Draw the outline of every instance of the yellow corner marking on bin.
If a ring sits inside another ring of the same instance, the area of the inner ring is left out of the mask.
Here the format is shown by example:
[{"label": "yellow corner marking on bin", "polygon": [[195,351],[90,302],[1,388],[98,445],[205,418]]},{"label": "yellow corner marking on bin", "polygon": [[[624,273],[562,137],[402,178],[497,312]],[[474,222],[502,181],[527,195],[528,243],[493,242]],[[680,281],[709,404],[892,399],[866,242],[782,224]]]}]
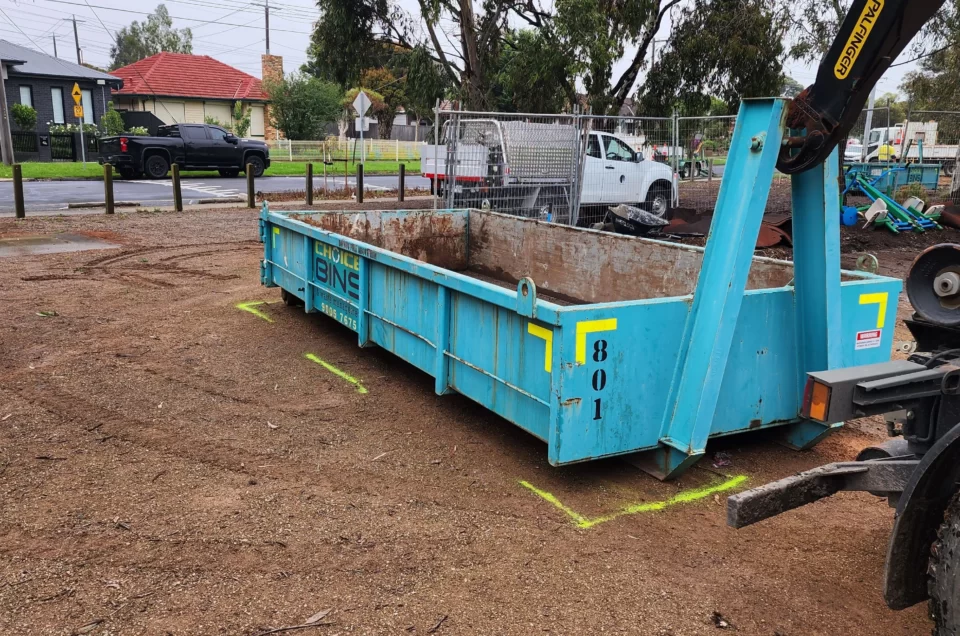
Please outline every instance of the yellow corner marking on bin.
[{"label": "yellow corner marking on bin", "polygon": [[868,293],[859,295],[859,305],[878,304],[878,314],[876,326],[877,330],[883,328],[885,322],[885,318],[888,301],[888,292],[881,292],[877,293]]},{"label": "yellow corner marking on bin", "polygon": [[617,328],[617,318],[588,321],[583,321],[576,323],[576,340],[575,359],[578,364],[586,364],[586,334],[607,331],[615,331]]},{"label": "yellow corner marking on bin", "polygon": [[551,372],[552,368],[552,353],[553,331],[539,326],[533,323],[528,323],[528,333],[545,341],[545,358],[544,368],[547,373]]},{"label": "yellow corner marking on bin", "polygon": [[747,481],[747,476],[741,475],[729,479],[719,484],[696,489],[685,490],[667,500],[629,505],[609,514],[590,519],[578,513],[561,502],[557,497],[550,493],[539,489],[526,481],[520,480],[520,484],[569,516],[578,528],[589,529],[597,525],[625,516],[648,512],[658,512],[675,505],[689,503],[709,497],[709,496],[737,488]]},{"label": "yellow corner marking on bin", "polygon": [[272,240],[272,248],[276,248],[276,239],[277,237],[280,233],[280,228],[275,226],[273,227]]},{"label": "yellow corner marking on bin", "polygon": [[321,359],[313,353],[305,353],[304,357],[313,362],[320,365],[335,375],[348,382],[355,385],[358,393],[367,395],[368,391],[365,387],[363,387],[359,380],[342,371],[331,364]]},{"label": "yellow corner marking on bin", "polygon": [[240,310],[250,313],[270,323],[275,322],[270,317],[258,309],[256,308],[263,305],[272,304],[277,301],[249,301],[236,304],[235,307]]}]

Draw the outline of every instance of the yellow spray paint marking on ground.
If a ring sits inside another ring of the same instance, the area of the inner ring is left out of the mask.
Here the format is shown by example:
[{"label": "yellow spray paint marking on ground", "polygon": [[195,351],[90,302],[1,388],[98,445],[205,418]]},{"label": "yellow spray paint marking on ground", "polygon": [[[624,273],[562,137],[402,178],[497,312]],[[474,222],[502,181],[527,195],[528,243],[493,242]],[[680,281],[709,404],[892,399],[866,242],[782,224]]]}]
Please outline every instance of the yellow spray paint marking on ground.
[{"label": "yellow spray paint marking on ground", "polygon": [[273,304],[278,301],[249,301],[247,302],[239,303],[235,305],[236,308],[254,315],[270,323],[275,322],[270,317],[258,309],[256,308],[263,305]]},{"label": "yellow spray paint marking on ground", "polygon": [[317,356],[311,353],[308,353],[303,356],[311,361],[320,365],[335,375],[348,382],[354,384],[359,394],[367,394],[368,390],[364,387],[362,385],[359,380],[342,371],[331,364],[321,359]]},{"label": "yellow spray paint marking on ground", "polygon": [[557,497],[550,493],[539,489],[528,482],[521,480],[520,484],[557,508],[569,516],[579,528],[588,529],[600,524],[625,516],[648,512],[657,512],[678,504],[690,503],[716,494],[734,489],[746,482],[748,478],[742,475],[731,478],[722,483],[695,489],[686,490],[667,500],[629,505],[609,514],[590,519],[578,513],[562,503]]}]

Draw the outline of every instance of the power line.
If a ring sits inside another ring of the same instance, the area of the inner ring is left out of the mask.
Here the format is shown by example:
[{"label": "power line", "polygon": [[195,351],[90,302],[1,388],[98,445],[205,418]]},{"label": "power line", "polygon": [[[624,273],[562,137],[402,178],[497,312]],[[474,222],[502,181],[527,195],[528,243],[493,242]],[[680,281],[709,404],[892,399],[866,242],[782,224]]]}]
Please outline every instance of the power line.
[{"label": "power line", "polygon": [[[74,6],[87,7],[133,14],[142,15],[152,15],[148,12],[110,7],[99,5],[84,4],[79,2],[74,2],[67,0],[43,0],[41,1]],[[224,26],[228,26],[250,28],[260,28],[243,24],[225,23],[214,20],[205,20],[171,15],[170,17],[174,19],[205,24],[220,24]],[[310,35],[309,32],[286,29],[273,29],[278,32],[294,33],[302,35]]]}]

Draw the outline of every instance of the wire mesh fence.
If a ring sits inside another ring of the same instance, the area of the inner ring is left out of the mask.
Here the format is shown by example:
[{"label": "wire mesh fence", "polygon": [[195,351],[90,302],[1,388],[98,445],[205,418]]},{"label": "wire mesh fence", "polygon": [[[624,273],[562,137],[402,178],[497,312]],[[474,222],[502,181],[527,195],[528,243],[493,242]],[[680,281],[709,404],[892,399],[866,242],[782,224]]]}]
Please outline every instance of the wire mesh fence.
[{"label": "wire mesh fence", "polygon": [[480,207],[522,216],[564,223],[586,225],[602,222],[609,207],[622,204],[641,207],[663,216],[677,202],[669,149],[675,144],[674,121],[670,118],[604,117],[575,114],[514,114],[454,111],[438,111],[434,143],[422,147],[422,173],[433,182],[439,204],[449,207]]},{"label": "wire mesh fence", "polygon": [[717,200],[720,184],[729,152],[736,120],[736,116],[711,116],[709,117],[678,117],[676,127],[676,145],[673,151],[673,165],[678,178],[678,203],[681,207],[694,209],[700,212],[712,212]]},{"label": "wire mesh fence", "polygon": [[410,162],[419,160],[421,148],[425,145],[421,142],[395,140],[367,139],[349,138],[330,137],[324,140],[312,140],[296,141],[281,139],[267,141],[272,161],[306,162],[343,161],[359,162],[362,157],[365,161],[381,161]]},{"label": "wire mesh fence", "polygon": [[436,194],[446,207],[475,207],[566,223],[576,223],[577,172],[580,144],[580,133],[575,117],[570,115],[542,115],[449,111],[438,111],[433,141],[421,149],[421,172],[433,182]]}]

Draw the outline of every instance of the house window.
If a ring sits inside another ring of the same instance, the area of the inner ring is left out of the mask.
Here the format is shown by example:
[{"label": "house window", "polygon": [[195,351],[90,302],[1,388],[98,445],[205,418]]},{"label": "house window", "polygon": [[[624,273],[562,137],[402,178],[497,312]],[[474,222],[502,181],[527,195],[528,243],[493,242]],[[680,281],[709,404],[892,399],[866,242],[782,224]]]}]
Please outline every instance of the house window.
[{"label": "house window", "polygon": [[83,107],[84,114],[83,119],[84,123],[89,124],[95,124],[94,109],[94,104],[91,90],[87,89],[81,89],[81,103]]},{"label": "house window", "polygon": [[53,108],[53,122],[59,124],[65,123],[64,112],[63,89],[60,87],[53,87],[51,90],[51,96]]},{"label": "house window", "polygon": [[19,85],[20,99],[20,103],[26,106],[33,107],[32,87],[28,85]]}]

